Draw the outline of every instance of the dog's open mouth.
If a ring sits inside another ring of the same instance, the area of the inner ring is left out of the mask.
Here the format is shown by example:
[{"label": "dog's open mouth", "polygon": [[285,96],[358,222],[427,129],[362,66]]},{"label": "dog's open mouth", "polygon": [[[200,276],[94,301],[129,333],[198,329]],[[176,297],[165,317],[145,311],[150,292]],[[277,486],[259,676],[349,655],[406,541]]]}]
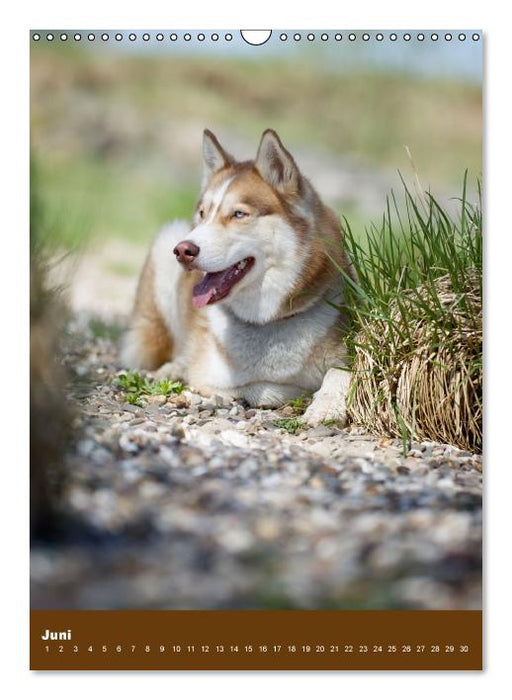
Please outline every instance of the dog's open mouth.
[{"label": "dog's open mouth", "polygon": [[247,274],[254,264],[254,258],[248,257],[220,272],[206,273],[200,283],[193,287],[193,307],[198,308],[215,303],[226,297],[234,286]]}]

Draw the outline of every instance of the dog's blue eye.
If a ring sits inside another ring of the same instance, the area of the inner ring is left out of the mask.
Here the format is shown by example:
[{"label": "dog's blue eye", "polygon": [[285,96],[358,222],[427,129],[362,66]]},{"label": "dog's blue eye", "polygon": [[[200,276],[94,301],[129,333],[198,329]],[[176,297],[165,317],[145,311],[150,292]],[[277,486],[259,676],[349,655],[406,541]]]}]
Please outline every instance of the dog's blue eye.
[{"label": "dog's blue eye", "polygon": [[241,219],[243,218],[248,215],[244,212],[240,210],[236,210],[233,215],[234,218]]}]

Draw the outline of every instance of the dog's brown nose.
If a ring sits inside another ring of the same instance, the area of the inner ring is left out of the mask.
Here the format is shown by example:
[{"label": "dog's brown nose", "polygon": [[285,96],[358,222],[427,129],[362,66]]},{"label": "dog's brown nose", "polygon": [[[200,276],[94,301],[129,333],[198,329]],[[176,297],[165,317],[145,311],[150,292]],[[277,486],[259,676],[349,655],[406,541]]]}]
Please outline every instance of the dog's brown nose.
[{"label": "dog's brown nose", "polygon": [[188,264],[192,263],[199,253],[200,249],[197,245],[190,241],[184,240],[177,244],[173,251],[179,263]]}]

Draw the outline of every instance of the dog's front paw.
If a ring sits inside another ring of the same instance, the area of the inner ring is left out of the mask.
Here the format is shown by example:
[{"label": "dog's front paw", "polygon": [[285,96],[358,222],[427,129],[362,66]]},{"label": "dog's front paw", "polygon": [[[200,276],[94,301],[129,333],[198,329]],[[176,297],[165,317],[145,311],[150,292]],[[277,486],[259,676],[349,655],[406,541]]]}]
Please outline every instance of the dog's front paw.
[{"label": "dog's front paw", "polygon": [[315,398],[304,414],[303,418],[306,423],[312,426],[317,426],[327,421],[335,421],[341,425],[345,425],[347,421],[347,413],[344,401],[340,401],[340,397],[326,394],[318,394]]},{"label": "dog's front paw", "polygon": [[316,426],[325,421],[335,421],[343,425],[347,422],[346,398],[350,382],[350,373],[346,371],[334,368],[330,368],[326,374],[321,387],[313,396],[313,401],[304,414],[304,421],[313,426]]}]

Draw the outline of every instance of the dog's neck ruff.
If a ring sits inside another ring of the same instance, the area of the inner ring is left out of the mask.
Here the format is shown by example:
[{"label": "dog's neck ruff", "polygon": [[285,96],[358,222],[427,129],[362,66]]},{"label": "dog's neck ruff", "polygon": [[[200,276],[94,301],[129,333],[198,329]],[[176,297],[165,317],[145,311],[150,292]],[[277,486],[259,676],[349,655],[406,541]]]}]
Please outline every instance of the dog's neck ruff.
[{"label": "dog's neck ruff", "polygon": [[334,305],[341,303],[340,293],[330,293],[324,293],[321,297],[316,296],[311,298],[311,303],[306,304],[295,310],[290,310],[290,313],[284,313],[273,319],[264,322],[248,321],[239,316],[227,305],[219,305],[217,308],[225,314],[228,318],[236,323],[256,328],[261,327],[270,327],[281,322],[293,319],[302,315],[305,316],[309,314],[314,313],[322,307],[329,309],[334,310]]}]

